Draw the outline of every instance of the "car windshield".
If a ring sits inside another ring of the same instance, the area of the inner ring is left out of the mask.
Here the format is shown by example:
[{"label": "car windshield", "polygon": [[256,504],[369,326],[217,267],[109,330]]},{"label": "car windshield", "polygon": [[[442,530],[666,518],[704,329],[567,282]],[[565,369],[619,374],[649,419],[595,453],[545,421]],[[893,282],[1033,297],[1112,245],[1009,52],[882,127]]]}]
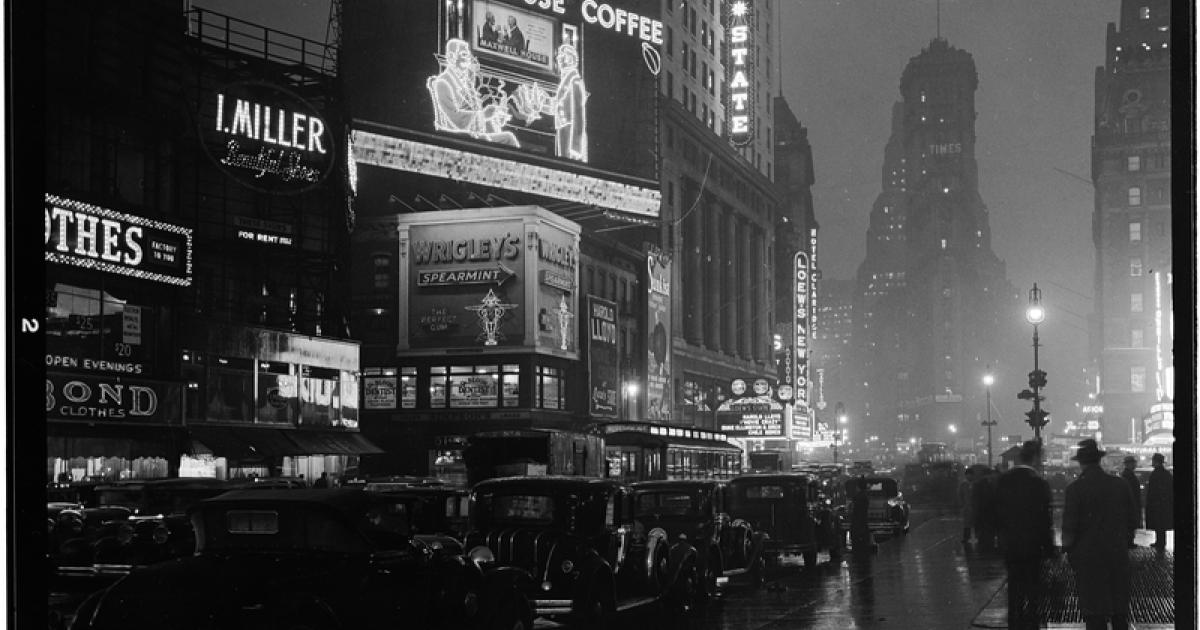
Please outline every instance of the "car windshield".
[{"label": "car windshield", "polygon": [[645,516],[661,517],[668,516],[696,516],[699,512],[699,497],[691,493],[675,491],[659,491],[657,492],[638,492],[636,499],[636,516],[640,517]]},{"label": "car windshield", "polygon": [[141,505],[142,491],[142,487],[132,487],[130,488],[110,488],[97,491],[97,504],[100,506],[120,506],[138,509]]},{"label": "car windshield", "polygon": [[291,553],[305,552],[361,553],[369,550],[366,537],[352,525],[323,511],[286,506],[248,505],[244,507],[211,506],[194,513],[192,519],[198,541],[197,552]]},{"label": "car windshield", "polygon": [[493,497],[491,503],[491,515],[496,521],[542,523],[549,523],[555,521],[555,513],[556,503],[553,497],[538,495],[502,495]]},{"label": "car windshield", "polygon": [[743,496],[749,500],[779,500],[784,498],[786,493],[785,487],[781,485],[749,485],[744,488]]}]

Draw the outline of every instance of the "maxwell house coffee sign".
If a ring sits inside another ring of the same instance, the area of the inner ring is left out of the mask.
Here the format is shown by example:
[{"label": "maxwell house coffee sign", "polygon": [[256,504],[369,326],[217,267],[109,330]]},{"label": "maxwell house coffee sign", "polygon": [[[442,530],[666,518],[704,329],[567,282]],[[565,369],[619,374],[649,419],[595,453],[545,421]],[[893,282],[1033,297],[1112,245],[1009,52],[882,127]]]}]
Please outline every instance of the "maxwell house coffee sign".
[{"label": "maxwell house coffee sign", "polygon": [[333,168],[336,158],[333,134],[322,114],[301,97],[281,87],[261,82],[247,81],[227,85],[208,94],[200,105],[198,125],[206,152],[223,171],[245,186],[262,192],[288,194],[303,192],[320,184]]},{"label": "maxwell house coffee sign", "polygon": [[190,286],[192,274],[192,229],[122,213],[85,203],[47,194],[45,198],[44,218],[45,232],[45,261],[65,264],[180,286]]}]

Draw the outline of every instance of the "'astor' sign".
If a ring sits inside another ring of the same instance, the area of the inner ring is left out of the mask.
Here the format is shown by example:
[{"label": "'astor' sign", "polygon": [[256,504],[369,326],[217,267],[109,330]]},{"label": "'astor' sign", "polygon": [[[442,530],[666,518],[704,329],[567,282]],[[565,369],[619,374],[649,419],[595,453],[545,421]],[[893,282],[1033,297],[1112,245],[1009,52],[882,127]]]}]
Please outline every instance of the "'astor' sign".
[{"label": "'astor' sign", "polygon": [[45,237],[45,261],[76,266],[182,286],[190,286],[192,271],[192,230],[186,228],[123,213],[46,193],[44,213]]}]

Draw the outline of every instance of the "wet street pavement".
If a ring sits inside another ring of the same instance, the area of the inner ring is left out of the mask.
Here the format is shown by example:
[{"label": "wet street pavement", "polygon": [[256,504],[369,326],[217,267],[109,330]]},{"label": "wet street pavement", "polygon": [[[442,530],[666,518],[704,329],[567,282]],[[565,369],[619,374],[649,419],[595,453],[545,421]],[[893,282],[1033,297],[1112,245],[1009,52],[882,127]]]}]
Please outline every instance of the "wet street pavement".
[{"label": "wet street pavement", "polygon": [[[848,630],[858,628],[936,629],[1005,628],[1006,582],[1002,557],[961,544],[961,525],[956,508],[914,507],[909,535],[881,541],[876,554],[848,554],[837,562],[822,554],[816,569],[804,569],[799,563],[771,571],[764,587],[755,589],[748,584],[733,582],[709,608],[690,618],[671,617],[647,611],[625,613],[616,627],[627,628],[730,630],[780,630],[785,629]],[[1164,553],[1145,548],[1133,550],[1133,625],[1140,630],[1174,627],[1173,544]],[[1073,572],[1062,557],[1048,563],[1046,582],[1048,597],[1043,609],[1043,625],[1052,628],[1083,628],[1075,598]],[[1153,540],[1151,532],[1139,531],[1137,542],[1144,546]]]}]

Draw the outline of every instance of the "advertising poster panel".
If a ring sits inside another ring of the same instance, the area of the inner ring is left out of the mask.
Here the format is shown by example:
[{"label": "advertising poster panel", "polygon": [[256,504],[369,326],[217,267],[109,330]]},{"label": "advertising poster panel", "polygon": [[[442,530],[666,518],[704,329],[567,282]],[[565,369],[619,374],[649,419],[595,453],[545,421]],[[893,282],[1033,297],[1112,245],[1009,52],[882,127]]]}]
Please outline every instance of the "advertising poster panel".
[{"label": "advertising poster panel", "polygon": [[587,297],[588,329],[589,405],[589,415],[596,417],[616,418],[618,414],[619,376],[619,337],[617,333],[617,306],[615,302],[590,295]]},{"label": "advertising poster panel", "polygon": [[505,218],[486,221],[447,221],[407,226],[407,239],[402,228],[401,247],[408,261],[409,303],[408,314],[408,343],[410,348],[495,347],[524,345],[525,339],[525,247],[522,220]]},{"label": "advertising poster panel", "polygon": [[672,401],[672,338],[670,305],[671,301],[671,259],[669,254],[654,246],[647,245],[648,315],[646,320],[647,346],[647,420],[667,423],[671,419]]},{"label": "advertising poster panel", "polygon": [[397,408],[397,378],[393,376],[363,376],[363,407],[367,410],[393,410]]},{"label": "advertising poster panel", "polygon": [[579,301],[577,287],[579,251],[578,231],[570,231],[542,221],[533,234],[536,242],[536,256],[537,344],[540,351],[575,358],[578,351],[578,340],[577,327],[582,320],[577,317]]}]

